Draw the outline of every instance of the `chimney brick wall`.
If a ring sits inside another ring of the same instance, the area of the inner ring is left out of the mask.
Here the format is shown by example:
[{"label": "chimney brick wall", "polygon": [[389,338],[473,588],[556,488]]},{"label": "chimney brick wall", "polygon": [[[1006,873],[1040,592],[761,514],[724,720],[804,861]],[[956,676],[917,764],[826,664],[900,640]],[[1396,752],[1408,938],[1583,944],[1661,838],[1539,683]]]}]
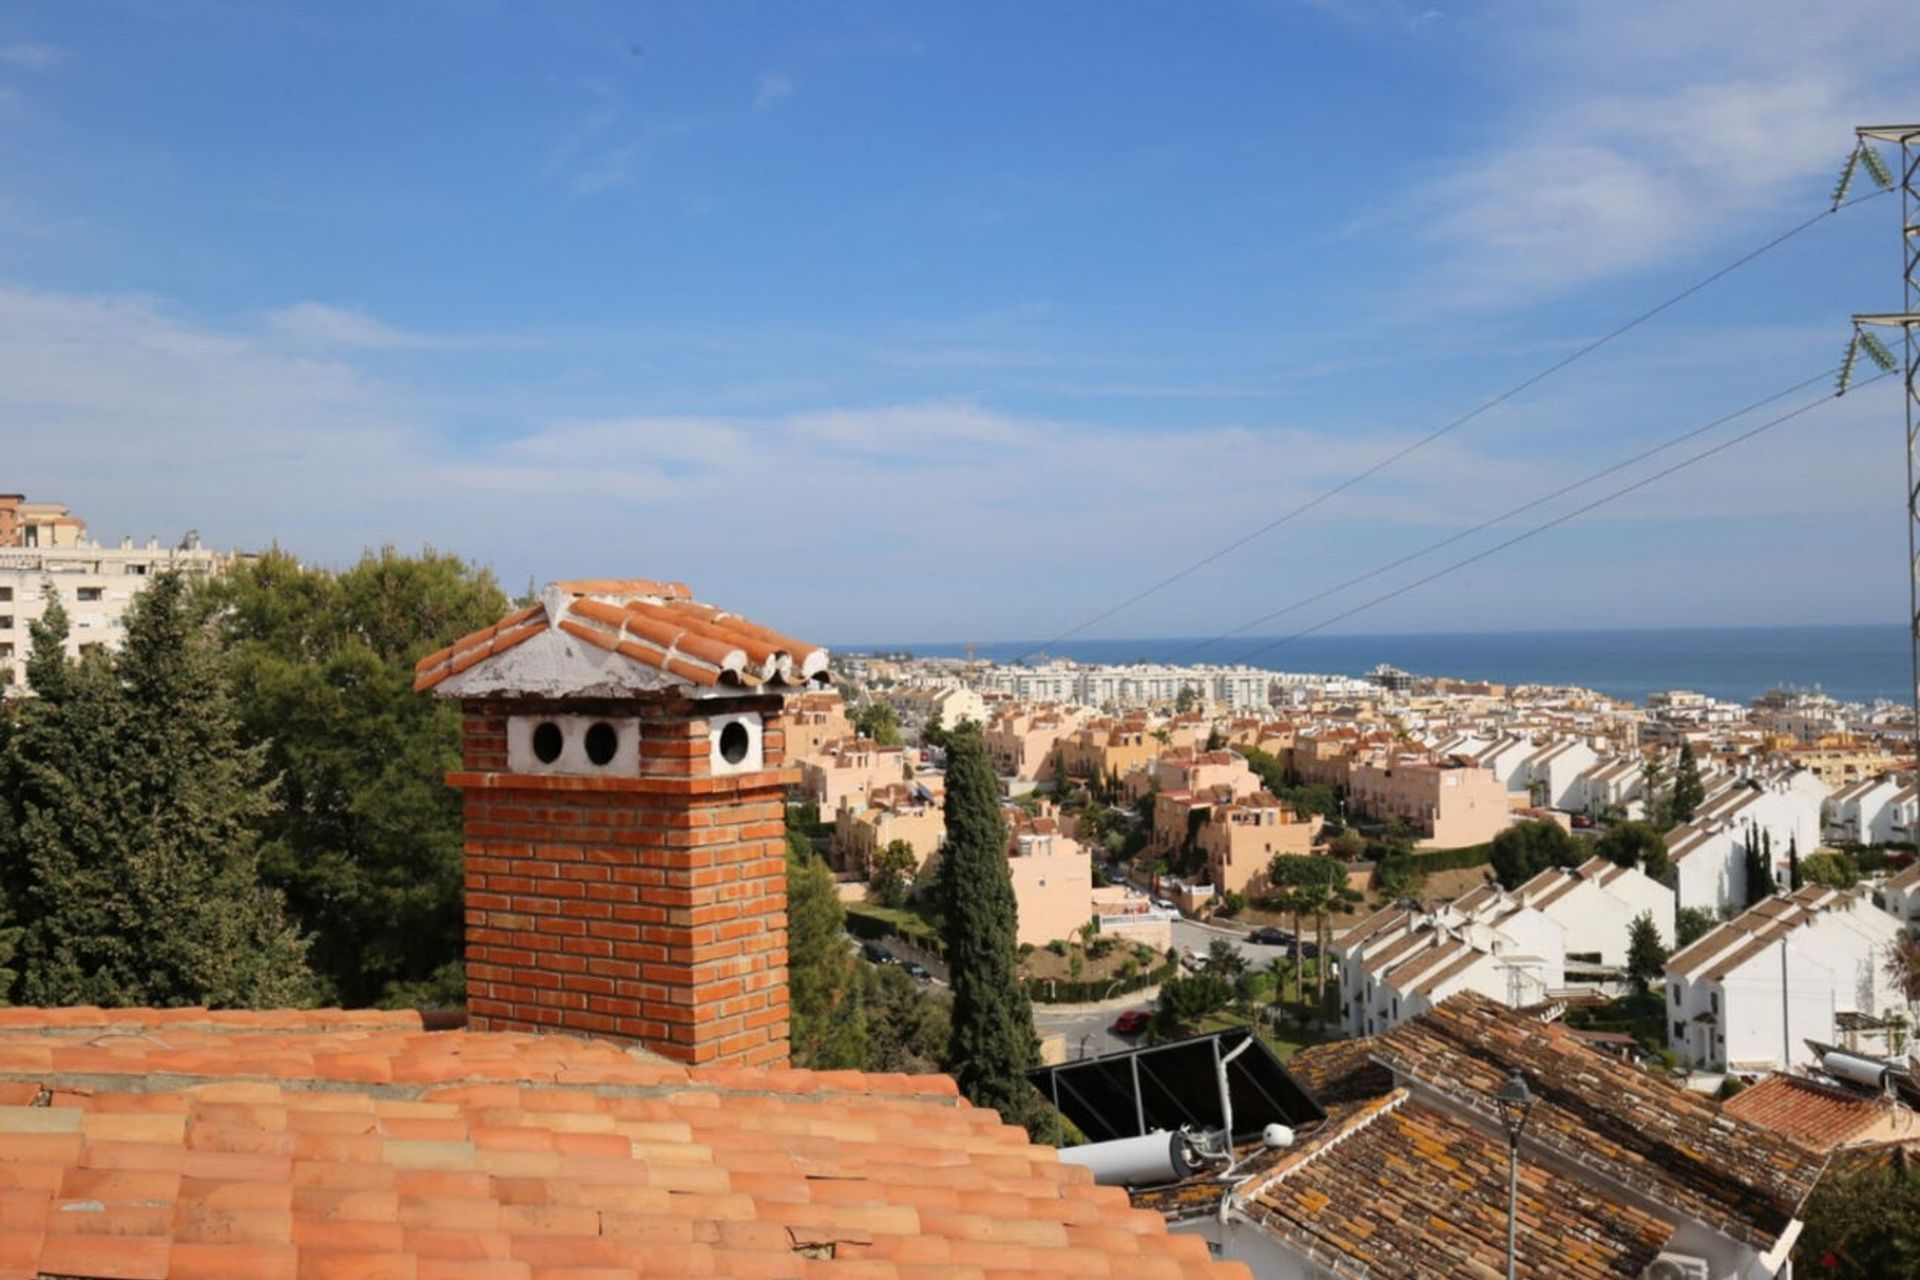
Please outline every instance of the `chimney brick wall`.
[{"label": "chimney brick wall", "polygon": [[[478,1029],[564,1032],[631,1038],[663,1056],[691,1064],[784,1065],[788,1052],[784,797],[795,773],[784,766],[779,697],[741,697],[702,702],[667,693],[626,699],[469,699],[464,702],[463,770],[448,777],[464,794],[467,968],[469,1016]],[[507,721],[513,715],[639,717],[640,777],[512,773],[507,768]],[[763,769],[719,778],[709,773],[708,714],[761,712]]]}]

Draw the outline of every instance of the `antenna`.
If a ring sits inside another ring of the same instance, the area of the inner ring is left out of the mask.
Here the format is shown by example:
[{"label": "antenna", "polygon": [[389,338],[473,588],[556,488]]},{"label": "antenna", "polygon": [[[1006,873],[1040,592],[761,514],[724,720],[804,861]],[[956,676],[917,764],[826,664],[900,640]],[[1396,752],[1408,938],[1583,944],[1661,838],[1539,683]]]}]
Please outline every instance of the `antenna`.
[{"label": "antenna", "polygon": [[[1887,143],[1900,149],[1897,184],[1901,195],[1902,310],[1895,313],[1857,314],[1853,317],[1854,331],[1842,369],[1839,392],[1844,395],[1858,354],[1862,350],[1884,371],[1903,370],[1906,440],[1906,484],[1910,618],[1909,637],[1915,759],[1920,768],[1920,345],[1915,336],[1920,326],[1920,125],[1862,126],[1856,129],[1856,144],[1836,188],[1836,203],[1843,200],[1856,171],[1863,165],[1876,185],[1887,190],[1897,185],[1875,145]],[[1874,329],[1899,329],[1902,356],[1897,359]]]}]

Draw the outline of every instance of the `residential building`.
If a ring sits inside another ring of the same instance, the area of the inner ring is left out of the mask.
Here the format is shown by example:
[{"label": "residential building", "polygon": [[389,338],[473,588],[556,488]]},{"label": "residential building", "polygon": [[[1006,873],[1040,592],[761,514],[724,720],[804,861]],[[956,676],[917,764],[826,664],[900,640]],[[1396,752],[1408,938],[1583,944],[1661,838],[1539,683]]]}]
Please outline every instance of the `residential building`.
[{"label": "residential building", "polygon": [[1180,913],[1156,907],[1148,897],[1119,884],[1092,888],[1091,905],[1102,935],[1115,937],[1126,943],[1146,946],[1157,952],[1165,952],[1172,944],[1172,927]]},{"label": "residential building", "polygon": [[1510,789],[1525,792],[1531,805],[1538,807],[1565,810],[1573,809],[1577,779],[1599,762],[1599,755],[1586,741],[1577,737],[1560,737],[1549,741],[1523,760],[1513,781],[1520,784]]},{"label": "residential building", "polygon": [[1920,934],[1920,859],[1886,879],[1881,888],[1886,911],[1897,921],[1909,929]]},{"label": "residential building", "polygon": [[1715,929],[1669,959],[1666,969],[1670,1047],[1693,1067],[1717,1071],[1781,1070],[1812,1059],[1806,1040],[1839,1043],[1844,1015],[1856,1032],[1865,1021],[1877,1024],[1895,1012],[1912,1019],[1907,1003],[1886,972],[1885,955],[1902,926],[1888,914],[1875,909],[1865,893],[1810,885],[1783,897],[1771,897]]},{"label": "residential building", "polygon": [[1892,842],[1899,801],[1906,800],[1910,805],[1913,788],[1897,774],[1885,773],[1859,779],[1838,788],[1829,800],[1824,835],[1827,840],[1843,844],[1882,845]]},{"label": "residential building", "polygon": [[1492,770],[1460,756],[1439,761],[1405,755],[1384,763],[1364,762],[1354,766],[1347,777],[1347,809],[1382,820],[1406,822],[1418,831],[1422,848],[1454,848],[1486,843],[1510,824],[1509,792]]},{"label": "residential building", "polygon": [[829,744],[856,737],[856,731],[846,713],[845,703],[837,689],[799,695],[788,701],[787,751],[790,757],[797,760],[820,757]]},{"label": "residential building", "polygon": [[1195,846],[1205,855],[1210,881],[1218,893],[1236,892],[1256,895],[1266,892],[1268,867],[1274,857],[1283,855],[1302,856],[1310,853],[1322,823],[1317,817],[1304,816],[1263,789],[1243,798],[1212,806],[1195,834]]},{"label": "residential building", "polygon": [[1692,821],[1667,833],[1668,853],[1675,869],[1678,905],[1710,911],[1744,907],[1752,895],[1747,884],[1746,846],[1749,833],[1771,851],[1774,886],[1786,885],[1791,853],[1809,854],[1820,846],[1822,809],[1827,797],[1826,785],[1808,770],[1790,770],[1763,777],[1748,777],[1709,793]]},{"label": "residential building", "polygon": [[987,703],[977,691],[958,684],[924,686],[900,685],[886,691],[881,697],[894,711],[904,733],[916,742],[924,728],[937,717],[940,724],[950,730],[964,720],[985,726],[988,716]]},{"label": "residential building", "polygon": [[877,788],[892,786],[905,780],[905,749],[899,745],[883,746],[868,738],[846,738],[824,745],[816,755],[800,760],[802,792],[816,801],[823,815],[835,814],[843,807],[862,807]]},{"label": "residential building", "polygon": [[[1218,1257],[1247,1263],[1265,1280],[1326,1280],[1330,1277],[1495,1277],[1507,1274],[1509,1193],[1514,1186],[1518,1221],[1512,1274],[1522,1280],[1617,1280],[1667,1273],[1719,1280],[1769,1280],[1789,1274],[1788,1255],[1801,1230],[1800,1213],[1827,1160],[1823,1154],[1723,1111],[1718,1104],[1585,1047],[1571,1031],[1465,992],[1377,1037],[1312,1046],[1288,1061],[1287,1070],[1325,1106],[1328,1119],[1297,1131],[1289,1147],[1251,1150],[1224,1181],[1215,1169],[1173,1186],[1135,1191],[1133,1202],[1165,1215],[1175,1232],[1201,1235]],[[1509,1140],[1493,1098],[1516,1071],[1534,1097],[1518,1146],[1518,1183],[1509,1182]]]},{"label": "residential building", "polygon": [[1070,777],[1120,779],[1136,768],[1143,766],[1165,748],[1155,735],[1155,727],[1144,716],[1121,719],[1098,716],[1056,741],[1055,750],[1064,759]]},{"label": "residential building", "polygon": [[1009,866],[1017,908],[1016,943],[1040,946],[1057,939],[1070,939],[1093,918],[1091,860],[1086,847],[1065,834],[1053,816],[1029,817],[1017,810],[1009,811]]},{"label": "residential building", "polygon": [[1890,1106],[1883,1092],[1863,1089],[1829,1077],[1777,1072],[1740,1092],[1724,1104],[1721,1113],[1779,1134],[1814,1150],[1824,1152],[1859,1144],[1889,1142],[1920,1136],[1920,1124],[1907,1106]]},{"label": "residential building", "polygon": [[1022,781],[1045,781],[1053,779],[1057,741],[1077,725],[1081,714],[1056,706],[1033,707],[1015,704],[995,712],[988,723],[984,736],[985,744],[997,770],[1002,776]]},{"label": "residential building", "polygon": [[1596,816],[1613,809],[1635,819],[1644,816],[1644,806],[1641,800],[1644,780],[1644,760],[1636,755],[1601,758],[1574,779],[1563,807],[1572,811]]},{"label": "residential building", "polygon": [[138,548],[127,538],[116,547],[103,547],[88,536],[85,522],[58,503],[27,503],[21,494],[0,494],[0,689],[15,693],[25,690],[27,658],[31,648],[30,624],[41,618],[56,598],[69,617],[66,651],[72,658],[92,650],[117,651],[124,637],[124,616],[133,599],[159,574],[173,572],[200,578],[221,571],[228,558],[201,546],[193,533],[177,548],[163,548],[152,538]]},{"label": "residential building", "polygon": [[1665,947],[1671,948],[1676,907],[1674,891],[1638,870],[1595,857],[1575,869],[1549,868],[1513,890],[1513,897],[1562,926],[1565,951],[1569,957],[1598,955],[1600,964],[1622,969],[1627,966],[1631,926],[1640,915],[1650,916]]},{"label": "residential building", "polygon": [[913,848],[917,865],[916,874],[923,873],[945,840],[944,808],[920,790],[902,782],[874,788],[861,805],[843,804],[835,813],[831,847],[836,865],[841,871],[864,878],[870,876],[873,863],[879,853],[896,840],[904,841]]}]

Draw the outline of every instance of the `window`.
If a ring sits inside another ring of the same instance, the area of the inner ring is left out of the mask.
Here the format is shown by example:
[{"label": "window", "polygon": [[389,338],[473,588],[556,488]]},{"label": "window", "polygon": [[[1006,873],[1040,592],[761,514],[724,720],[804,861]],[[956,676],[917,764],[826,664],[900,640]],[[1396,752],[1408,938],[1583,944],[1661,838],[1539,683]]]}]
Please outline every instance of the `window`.
[{"label": "window", "polygon": [[13,615],[0,615],[0,631],[12,630],[15,624]]},{"label": "window", "polygon": [[1710,1004],[1712,1012],[1717,1015],[1720,1011],[1720,1006],[1719,997],[1717,991],[1710,994]]},{"label": "window", "polygon": [[97,587],[81,587],[76,589],[76,599],[81,602],[100,602],[103,598],[103,588]]},{"label": "window", "polygon": [[14,598],[14,589],[10,586],[0,586],[0,602],[11,602]]},{"label": "window", "polygon": [[1682,990],[1677,984],[1671,988],[1672,1002],[1677,1009],[1682,1003]]},{"label": "window", "polygon": [[1676,1040],[1684,1040],[1685,1036],[1685,1023],[1676,1020],[1673,1024],[1672,1036]]}]

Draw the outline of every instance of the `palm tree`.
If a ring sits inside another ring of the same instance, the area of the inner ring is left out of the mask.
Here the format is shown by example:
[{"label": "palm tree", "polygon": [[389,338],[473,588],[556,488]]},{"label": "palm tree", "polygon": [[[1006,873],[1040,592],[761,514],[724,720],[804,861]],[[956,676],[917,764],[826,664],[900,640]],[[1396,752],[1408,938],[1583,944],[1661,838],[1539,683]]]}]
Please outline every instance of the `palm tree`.
[{"label": "palm tree", "polygon": [[1920,937],[1904,931],[1888,946],[1884,961],[1885,973],[1910,1005],[1920,1002]]},{"label": "palm tree", "polygon": [[1319,958],[1317,963],[1319,984],[1319,1002],[1323,1017],[1326,1010],[1326,979],[1331,938],[1330,939],[1329,915],[1349,911],[1364,902],[1364,896],[1343,879],[1329,884],[1322,899],[1318,919],[1318,932]]}]

